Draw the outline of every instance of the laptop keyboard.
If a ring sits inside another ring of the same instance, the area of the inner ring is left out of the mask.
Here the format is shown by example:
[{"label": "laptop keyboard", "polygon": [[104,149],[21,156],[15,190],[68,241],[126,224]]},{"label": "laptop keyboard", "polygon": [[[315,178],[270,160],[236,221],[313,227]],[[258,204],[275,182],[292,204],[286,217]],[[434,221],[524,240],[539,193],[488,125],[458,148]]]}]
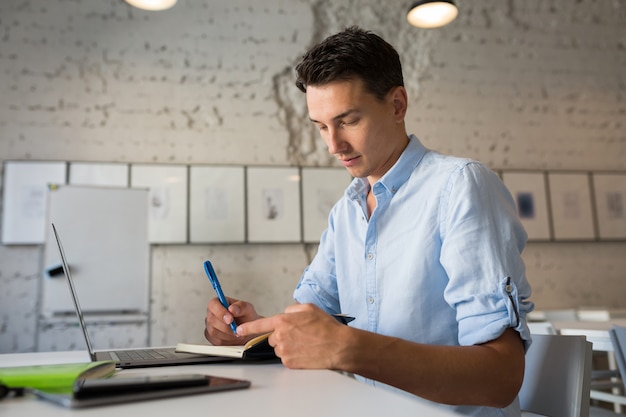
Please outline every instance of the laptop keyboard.
[{"label": "laptop keyboard", "polygon": [[172,356],[169,352],[165,351],[149,350],[131,350],[127,351],[115,351],[115,354],[120,358],[118,359],[126,361],[137,360],[142,360],[161,359],[166,358]]}]

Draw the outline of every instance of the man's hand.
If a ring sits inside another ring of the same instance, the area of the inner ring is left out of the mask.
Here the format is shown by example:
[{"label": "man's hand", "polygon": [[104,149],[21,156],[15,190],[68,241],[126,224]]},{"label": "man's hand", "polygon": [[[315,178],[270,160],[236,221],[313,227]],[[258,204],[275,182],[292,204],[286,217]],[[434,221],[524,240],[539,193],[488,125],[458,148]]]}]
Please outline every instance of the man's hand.
[{"label": "man's hand", "polygon": [[341,324],[333,317],[312,304],[296,304],[286,308],[285,313],[241,324],[237,331],[238,335],[245,337],[257,334],[272,332],[268,341],[274,348],[276,355],[281,358],[284,365],[290,368],[325,369],[336,369],[333,361],[334,353],[342,350],[340,332],[351,329],[347,326]]},{"label": "man's hand", "polygon": [[254,336],[246,337],[242,338],[241,336],[235,335],[230,327],[230,323],[234,320],[238,324],[258,319],[259,317],[253,305],[247,302],[227,297],[229,304],[229,309],[224,308],[218,299],[214,298],[209,301],[207,308],[207,313],[205,319],[205,329],[204,334],[207,340],[215,345],[241,345]]}]

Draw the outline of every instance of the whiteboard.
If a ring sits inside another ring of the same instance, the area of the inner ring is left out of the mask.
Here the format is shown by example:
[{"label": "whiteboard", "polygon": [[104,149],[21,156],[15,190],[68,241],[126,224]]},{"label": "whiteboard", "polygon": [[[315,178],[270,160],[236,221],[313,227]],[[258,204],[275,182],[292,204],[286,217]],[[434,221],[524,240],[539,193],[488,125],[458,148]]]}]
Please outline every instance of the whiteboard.
[{"label": "whiteboard", "polygon": [[62,264],[51,223],[55,224],[61,240],[82,308],[87,314],[144,313],[148,312],[149,276],[149,253],[147,216],[148,206],[148,190],[112,187],[97,187],[68,185],[49,190],[43,263],[42,315],[74,314],[68,284],[63,274],[51,277],[47,271]]}]

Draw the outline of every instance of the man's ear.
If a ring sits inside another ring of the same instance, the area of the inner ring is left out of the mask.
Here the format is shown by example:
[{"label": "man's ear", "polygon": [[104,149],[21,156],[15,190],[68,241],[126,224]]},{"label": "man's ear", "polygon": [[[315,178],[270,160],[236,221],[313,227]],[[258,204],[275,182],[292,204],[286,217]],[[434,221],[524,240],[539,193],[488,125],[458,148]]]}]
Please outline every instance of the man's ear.
[{"label": "man's ear", "polygon": [[398,86],[389,91],[389,97],[393,105],[394,113],[394,117],[398,123],[403,122],[406,114],[408,103],[408,98],[406,90],[403,86]]}]

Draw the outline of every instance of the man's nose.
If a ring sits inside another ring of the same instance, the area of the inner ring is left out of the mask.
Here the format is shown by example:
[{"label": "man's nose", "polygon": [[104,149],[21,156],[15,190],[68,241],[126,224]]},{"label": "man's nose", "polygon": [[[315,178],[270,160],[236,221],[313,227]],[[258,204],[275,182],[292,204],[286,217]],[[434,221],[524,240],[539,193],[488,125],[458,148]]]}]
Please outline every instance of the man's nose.
[{"label": "man's nose", "polygon": [[332,155],[337,154],[342,152],[345,147],[345,143],[340,135],[337,131],[333,129],[329,129],[327,137],[327,141],[328,152]]}]

